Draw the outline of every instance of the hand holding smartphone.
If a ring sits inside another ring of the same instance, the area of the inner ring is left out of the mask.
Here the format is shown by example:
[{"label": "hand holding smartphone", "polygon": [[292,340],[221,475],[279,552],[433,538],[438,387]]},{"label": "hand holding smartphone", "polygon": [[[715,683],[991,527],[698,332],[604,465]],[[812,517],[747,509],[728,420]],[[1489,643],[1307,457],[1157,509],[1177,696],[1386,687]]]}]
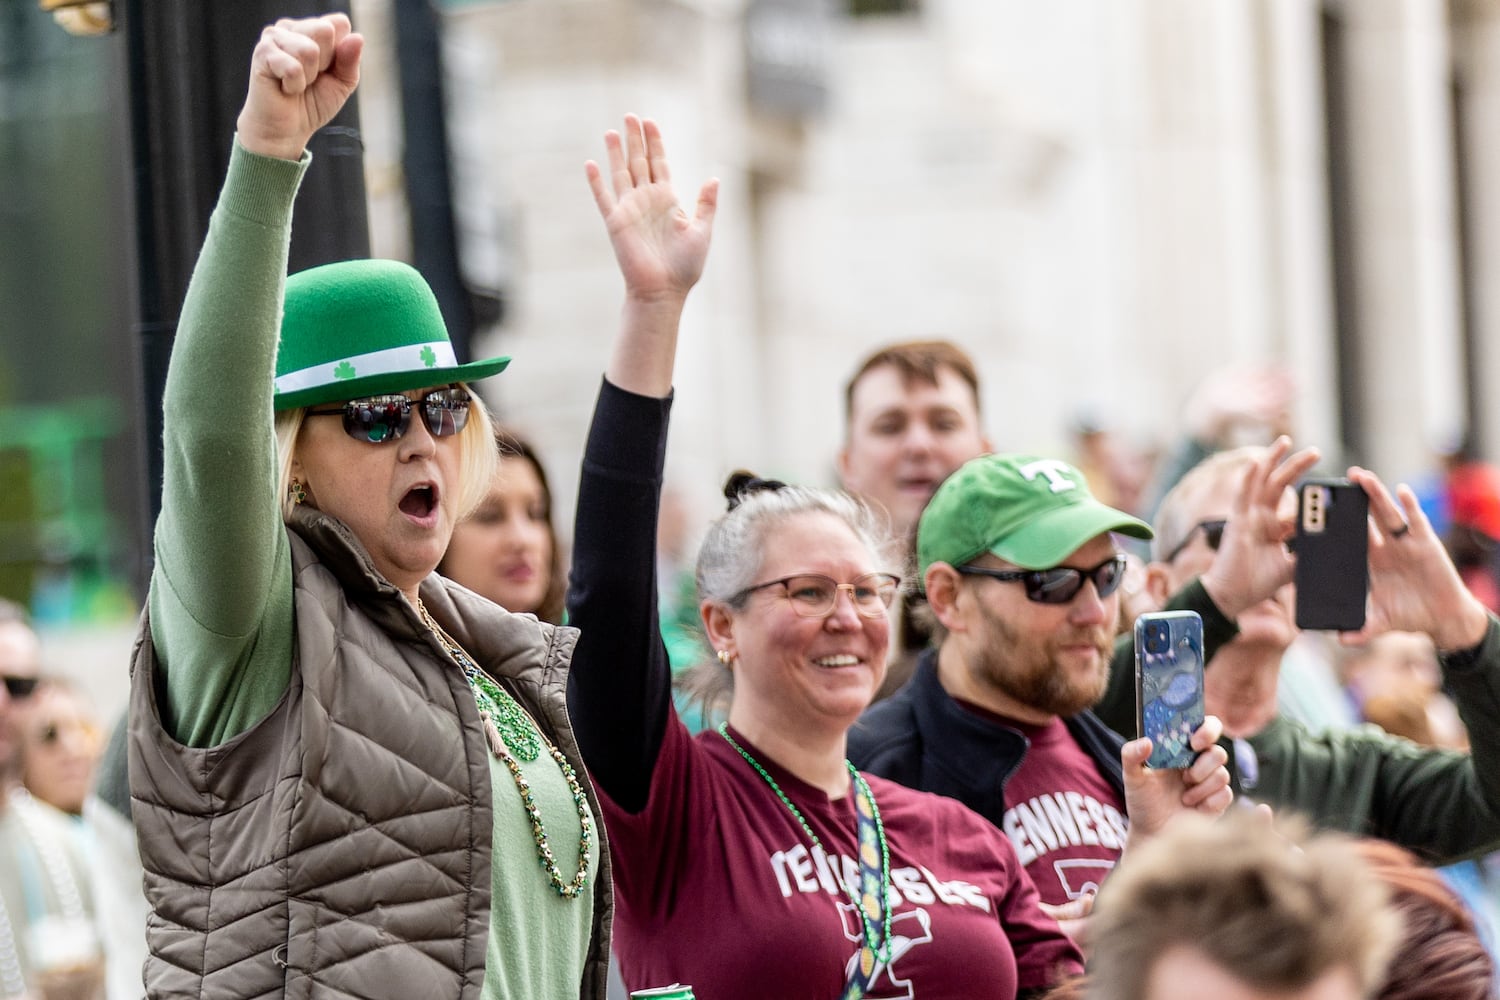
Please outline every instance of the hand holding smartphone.
[{"label": "hand holding smartphone", "polygon": [[1197,613],[1190,611],[1145,613],[1135,620],[1134,635],[1136,671],[1138,736],[1151,737],[1153,748],[1146,766],[1159,769],[1189,767],[1196,754],[1189,744],[1192,734],[1204,721],[1204,673],[1202,620]]},{"label": "hand holding smartphone", "polygon": [[1299,486],[1295,546],[1296,625],[1303,630],[1354,631],[1364,627],[1368,586],[1368,498],[1362,488],[1346,479],[1307,479]]}]

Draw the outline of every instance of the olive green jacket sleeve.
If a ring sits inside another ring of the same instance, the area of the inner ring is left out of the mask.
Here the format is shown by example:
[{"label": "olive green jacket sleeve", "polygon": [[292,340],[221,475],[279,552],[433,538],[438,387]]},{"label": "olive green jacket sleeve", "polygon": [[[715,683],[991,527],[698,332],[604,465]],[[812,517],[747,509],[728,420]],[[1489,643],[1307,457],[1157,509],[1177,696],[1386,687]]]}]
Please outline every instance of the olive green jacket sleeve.
[{"label": "olive green jacket sleeve", "polygon": [[[1110,675],[1105,695],[1092,711],[1127,741],[1137,737],[1134,644],[1133,635],[1128,632],[1116,638],[1110,666]],[[1215,653],[1238,633],[1237,625],[1219,610],[1198,580],[1194,579],[1169,600],[1164,610],[1189,610],[1197,612],[1204,622],[1204,656],[1206,664],[1210,663]]]},{"label": "olive green jacket sleeve", "polygon": [[1293,720],[1278,718],[1248,741],[1255,751],[1259,772],[1252,788],[1246,781],[1246,794],[1279,809],[1301,811],[1319,826],[1387,839],[1409,848],[1433,863],[1446,863],[1500,848],[1500,624],[1492,616],[1488,632],[1478,648],[1442,657],[1449,689],[1470,735],[1471,753],[1425,748],[1371,726],[1314,734]]},{"label": "olive green jacket sleeve", "polygon": [[249,728],[275,706],[289,683],[293,645],[293,616],[290,553],[277,498],[277,454],[273,427],[272,390],[294,196],[310,156],[297,163],[252,155],[236,143],[223,189],[190,283],[172,352],[163,400],[164,473],[161,511],[154,531],[155,560],[148,597],[152,641],[165,679],[166,724],[180,742],[199,747],[218,745]]}]

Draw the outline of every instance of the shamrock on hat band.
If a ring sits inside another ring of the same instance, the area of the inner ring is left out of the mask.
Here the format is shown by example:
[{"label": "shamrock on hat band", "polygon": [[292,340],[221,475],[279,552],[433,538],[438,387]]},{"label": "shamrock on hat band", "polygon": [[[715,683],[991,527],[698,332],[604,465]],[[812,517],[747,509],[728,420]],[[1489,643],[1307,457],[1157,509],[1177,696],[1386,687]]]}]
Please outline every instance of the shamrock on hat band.
[{"label": "shamrock on hat band", "polygon": [[274,384],[276,393],[286,393],[334,384],[340,381],[377,375],[407,372],[424,368],[452,368],[457,366],[457,360],[450,341],[436,341],[381,350],[327,362],[284,374],[275,378]]},{"label": "shamrock on hat band", "polygon": [[406,263],[385,260],[346,260],[314,267],[287,277],[274,380],[273,407],[277,412],[383,394],[398,394],[437,386],[473,382],[504,370],[510,360],[504,356],[459,364],[435,296],[421,275]]}]

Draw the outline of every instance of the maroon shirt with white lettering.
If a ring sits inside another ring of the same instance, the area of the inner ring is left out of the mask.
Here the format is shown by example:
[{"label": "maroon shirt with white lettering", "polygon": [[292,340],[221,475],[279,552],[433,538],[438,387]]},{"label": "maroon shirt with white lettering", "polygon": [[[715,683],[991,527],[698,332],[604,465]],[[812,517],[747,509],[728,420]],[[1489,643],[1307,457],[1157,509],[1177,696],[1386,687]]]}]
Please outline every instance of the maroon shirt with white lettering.
[{"label": "maroon shirt with white lettering", "polygon": [[1124,850],[1128,827],[1124,801],[1058,717],[1041,727],[1003,718],[999,721],[1027,736],[1030,745],[1019,768],[1006,784],[1003,828],[1045,902],[1056,905],[1097,890]]},{"label": "maroon shirt with white lettering", "polygon": [[[615,865],[616,897],[615,945],[627,986],[632,989],[683,982],[704,1000],[835,1000],[840,994],[864,933],[844,883],[858,885],[855,793],[834,800],[770,762],[736,732],[730,734],[765,767],[820,839],[820,851],[762,777],[716,732],[691,737],[674,714],[667,725],[644,811],[632,816],[604,797],[604,809]],[[869,776],[886,832],[894,894],[891,962],[877,969],[868,997],[963,997],[972,1000],[1010,1000],[1018,989],[1045,986],[1081,969],[1078,951],[1044,912],[1009,843],[991,824],[958,803]]]}]

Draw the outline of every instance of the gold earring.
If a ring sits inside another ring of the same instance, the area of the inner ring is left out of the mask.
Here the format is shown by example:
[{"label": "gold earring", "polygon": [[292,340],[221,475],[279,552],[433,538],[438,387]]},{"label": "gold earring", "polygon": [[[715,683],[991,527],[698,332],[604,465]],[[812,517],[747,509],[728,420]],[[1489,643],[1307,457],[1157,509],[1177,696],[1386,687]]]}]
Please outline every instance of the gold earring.
[{"label": "gold earring", "polygon": [[716,654],[719,662],[728,668],[730,664],[732,657],[727,649],[719,649]]},{"label": "gold earring", "polygon": [[306,501],[307,495],[304,487],[300,480],[295,477],[291,479],[288,489],[288,495],[294,505],[300,505]]}]

